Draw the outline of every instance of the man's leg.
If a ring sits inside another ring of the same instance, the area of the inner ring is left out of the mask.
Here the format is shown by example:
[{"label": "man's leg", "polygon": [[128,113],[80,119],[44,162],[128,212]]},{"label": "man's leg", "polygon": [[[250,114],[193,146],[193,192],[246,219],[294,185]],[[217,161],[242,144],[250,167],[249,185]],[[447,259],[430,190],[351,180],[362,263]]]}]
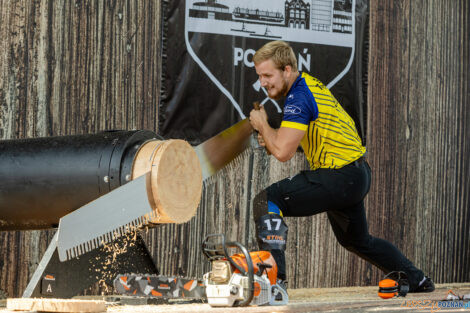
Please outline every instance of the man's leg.
[{"label": "man's leg", "polygon": [[386,273],[394,271],[402,271],[407,274],[411,291],[415,290],[424,277],[423,272],[415,267],[394,245],[387,241],[379,238],[373,237],[369,234],[368,229],[363,201],[349,208],[327,212],[328,217],[336,237],[339,243],[348,250],[356,254],[362,258],[376,266]]},{"label": "man's leg", "polygon": [[[267,195],[267,191],[265,189],[255,197],[253,205],[253,216],[256,226],[256,236],[259,248],[263,250],[270,251],[274,258],[278,267],[278,272],[277,277],[282,280],[286,280],[285,261],[285,256],[284,252],[285,246],[285,242],[287,239],[287,227],[282,218],[283,215],[280,209],[271,200],[268,204]],[[270,225],[270,217],[274,217],[280,219],[283,226],[285,226],[283,235],[284,244],[280,245],[273,244],[269,244],[267,236],[276,236],[275,233],[279,233],[272,229],[268,230],[268,222]]]},{"label": "man's leg", "polygon": [[[319,183],[312,183],[303,172],[291,178],[287,178],[272,185],[257,195],[254,200],[253,205],[253,213],[256,226],[256,232],[259,248],[265,250],[270,250],[278,266],[278,278],[282,280],[286,280],[285,242],[287,239],[287,226],[283,220],[283,216],[307,216],[322,212],[327,208],[330,200],[330,195],[324,187]],[[312,207],[312,203],[317,204]]]},{"label": "man's leg", "polygon": [[[370,169],[365,161],[358,166],[349,165],[337,170],[320,170],[303,172],[291,178],[285,179],[270,186],[254,203],[255,217],[257,224],[257,235],[259,228],[264,226],[260,224],[259,217],[268,212],[268,202],[273,203],[278,207],[284,216],[308,216],[327,211],[329,219],[338,240],[345,247],[385,271],[401,270],[407,273],[409,277],[412,292],[419,283],[423,281],[424,274],[419,270],[394,246],[386,241],[369,235],[362,201],[369,189],[370,183]],[[285,276],[285,258],[283,249],[273,249],[273,255],[278,263],[280,274]],[[422,291],[431,291],[432,286],[427,290]],[[432,280],[429,285],[433,285]]]}]

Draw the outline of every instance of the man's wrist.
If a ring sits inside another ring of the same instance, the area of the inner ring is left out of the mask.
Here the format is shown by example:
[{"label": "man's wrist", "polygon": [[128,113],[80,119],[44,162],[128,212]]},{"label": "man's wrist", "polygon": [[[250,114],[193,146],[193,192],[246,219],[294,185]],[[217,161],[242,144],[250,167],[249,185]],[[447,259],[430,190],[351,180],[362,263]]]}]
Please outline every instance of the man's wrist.
[{"label": "man's wrist", "polygon": [[266,131],[266,125],[265,123],[261,123],[259,129],[258,128],[259,135],[260,133],[263,137],[264,138]]},{"label": "man's wrist", "polygon": [[273,135],[273,130],[267,122],[264,122],[260,128],[259,132],[267,144],[268,144],[269,141],[272,145],[274,139]]},{"label": "man's wrist", "polygon": [[270,127],[267,121],[268,120],[262,120],[261,124],[260,122],[260,128],[259,126],[258,132],[263,135],[264,134],[267,132]]}]

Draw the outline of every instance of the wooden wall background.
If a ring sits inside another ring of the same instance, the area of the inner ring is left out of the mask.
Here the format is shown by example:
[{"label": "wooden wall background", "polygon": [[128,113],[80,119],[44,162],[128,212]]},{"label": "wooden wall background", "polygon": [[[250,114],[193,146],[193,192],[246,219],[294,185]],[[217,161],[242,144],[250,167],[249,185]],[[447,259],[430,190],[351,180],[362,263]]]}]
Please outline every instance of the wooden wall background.
[{"label": "wooden wall background", "polygon": [[[109,129],[146,129],[155,130],[160,89],[161,44],[160,27],[160,6],[158,1],[134,1],[130,0],[114,1],[58,1],[0,0],[0,100],[0,135],[1,139],[92,133]],[[4,290],[11,296],[20,296],[53,235],[53,231],[26,231],[22,232],[0,232],[0,290]]]},{"label": "wooden wall background", "polygon": [[[466,282],[470,281],[470,155],[470,110],[469,49],[470,9],[469,0],[389,1],[370,0],[370,37],[367,144],[369,161],[373,170],[373,182],[367,201],[370,232],[393,242],[413,261],[437,282]],[[0,139],[87,133],[108,129],[156,129],[160,82],[160,10],[158,2],[137,0],[103,1],[0,1]],[[281,164],[260,150],[249,150],[221,174],[206,183],[197,216],[185,225],[164,225],[150,231],[145,238],[162,273],[201,276],[205,263],[198,246],[206,233],[221,232],[254,248],[254,224],[251,219],[251,199],[269,184],[307,168],[304,157],[299,154],[286,164]],[[362,285],[376,284],[382,274],[338,245],[324,214],[312,217],[289,219],[289,286],[293,288]],[[54,230],[42,231],[0,232],[0,290],[11,296],[20,296],[53,235]]]}]

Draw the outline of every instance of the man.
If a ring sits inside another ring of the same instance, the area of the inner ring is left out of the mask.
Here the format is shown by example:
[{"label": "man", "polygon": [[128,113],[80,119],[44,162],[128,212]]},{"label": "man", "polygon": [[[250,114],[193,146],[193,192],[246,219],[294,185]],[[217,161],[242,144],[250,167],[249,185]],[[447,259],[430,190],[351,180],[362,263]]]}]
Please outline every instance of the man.
[{"label": "man", "polygon": [[292,158],[300,143],[312,170],[301,172],[293,177],[282,180],[270,186],[255,197],[253,206],[258,240],[261,249],[271,251],[278,265],[278,277],[280,284],[285,284],[286,276],[284,251],[287,229],[282,216],[307,216],[326,212],[336,238],[342,246],[386,272],[401,271],[407,274],[411,292],[432,292],[435,284],[418,269],[390,242],[370,236],[368,229],[363,200],[370,188],[370,169],[364,157],[366,150],[363,146],[353,121],[323,83],[307,74],[298,72],[296,58],[290,46],[283,41],[274,41],[266,44],[255,53],[253,60],[262,87],[266,88],[270,98],[277,99],[285,97],[284,113],[281,127],[276,130],[269,126],[264,108],[250,112],[250,123],[259,132],[258,141],[280,161],[284,162]]}]

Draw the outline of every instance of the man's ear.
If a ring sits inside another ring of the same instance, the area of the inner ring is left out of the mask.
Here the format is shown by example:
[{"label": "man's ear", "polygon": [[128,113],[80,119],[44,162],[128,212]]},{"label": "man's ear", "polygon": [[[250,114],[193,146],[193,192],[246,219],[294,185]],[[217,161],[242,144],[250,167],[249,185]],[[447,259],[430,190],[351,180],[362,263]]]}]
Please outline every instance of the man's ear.
[{"label": "man's ear", "polygon": [[284,69],[284,71],[287,77],[291,77],[293,73],[293,71],[292,66],[288,65],[286,65]]}]

